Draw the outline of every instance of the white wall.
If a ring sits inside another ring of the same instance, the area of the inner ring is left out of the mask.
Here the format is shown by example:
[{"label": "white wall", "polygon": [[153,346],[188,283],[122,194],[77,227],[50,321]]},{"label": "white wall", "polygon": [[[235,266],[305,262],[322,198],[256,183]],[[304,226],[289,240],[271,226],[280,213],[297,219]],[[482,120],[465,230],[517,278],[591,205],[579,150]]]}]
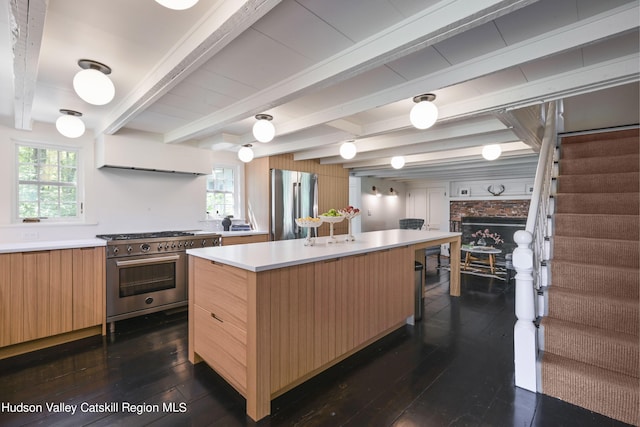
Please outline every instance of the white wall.
[{"label": "white wall", "polygon": [[[98,234],[174,230],[204,229],[212,227],[205,219],[206,176],[114,169],[95,169],[93,136],[89,133],[77,139],[64,138],[57,133],[54,126],[35,123],[32,131],[20,131],[0,126],[0,225],[0,243],[6,243],[91,238]],[[80,147],[83,160],[85,221],[77,224],[25,224],[12,222],[15,174],[13,146],[15,140],[46,143],[59,146]],[[203,150],[203,155],[210,157],[212,164],[240,164],[233,153]]]},{"label": "white wall", "polygon": [[[405,185],[397,182],[383,179],[361,178],[361,193],[362,197],[361,214],[361,228],[363,232],[392,229],[398,228],[399,219],[405,218],[405,204],[406,190]],[[379,198],[372,194],[372,186],[376,186],[383,195]],[[395,197],[389,195],[390,187],[399,192],[399,196]]]}]

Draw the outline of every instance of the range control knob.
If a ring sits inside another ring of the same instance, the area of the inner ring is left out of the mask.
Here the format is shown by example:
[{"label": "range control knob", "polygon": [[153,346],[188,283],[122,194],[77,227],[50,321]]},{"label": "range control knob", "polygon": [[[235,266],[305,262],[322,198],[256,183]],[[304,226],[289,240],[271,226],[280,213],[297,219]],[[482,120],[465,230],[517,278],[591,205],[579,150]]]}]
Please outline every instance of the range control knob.
[{"label": "range control knob", "polygon": [[129,252],[129,254],[132,250],[132,246],[129,245],[127,248],[127,252]]},{"label": "range control knob", "polygon": [[140,250],[144,253],[148,252],[150,249],[150,245],[146,243],[144,243],[140,245]]},{"label": "range control knob", "polygon": [[114,247],[113,251],[114,255],[118,253],[119,252],[119,248],[118,247]]},{"label": "range control knob", "polygon": [[159,251],[163,249],[163,244],[161,243],[159,243],[157,249]]}]

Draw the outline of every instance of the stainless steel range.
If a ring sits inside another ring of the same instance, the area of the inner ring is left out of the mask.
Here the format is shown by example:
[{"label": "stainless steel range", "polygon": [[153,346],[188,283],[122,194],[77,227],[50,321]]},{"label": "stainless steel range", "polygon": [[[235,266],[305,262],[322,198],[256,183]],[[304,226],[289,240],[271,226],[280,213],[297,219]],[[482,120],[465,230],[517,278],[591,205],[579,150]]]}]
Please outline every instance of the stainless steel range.
[{"label": "stainless steel range", "polygon": [[124,234],[111,234],[97,235],[96,237],[107,240],[106,255],[106,301],[107,321],[110,325],[111,332],[115,331],[115,321],[153,312],[187,306],[187,249],[216,246],[220,246],[220,235],[213,233],[199,233],[179,231],[164,231],[160,232]]}]

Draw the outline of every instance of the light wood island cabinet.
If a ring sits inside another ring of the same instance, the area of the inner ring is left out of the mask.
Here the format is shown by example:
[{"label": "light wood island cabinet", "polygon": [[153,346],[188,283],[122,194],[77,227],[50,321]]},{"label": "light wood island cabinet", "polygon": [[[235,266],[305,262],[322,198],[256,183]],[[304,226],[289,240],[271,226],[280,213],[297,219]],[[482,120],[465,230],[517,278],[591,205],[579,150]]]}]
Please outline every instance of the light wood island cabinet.
[{"label": "light wood island cabinet", "polygon": [[[247,413],[254,421],[269,415],[271,400],[405,324],[414,309],[414,261],[416,254],[435,242],[452,243],[452,252],[457,249],[457,260],[451,259],[459,264],[459,233],[440,233],[410,230],[390,230],[386,232],[361,233],[353,243],[304,247],[301,240],[259,243],[248,245],[189,250],[189,351],[189,358],[192,363],[205,361],[247,399]],[[453,268],[451,292],[459,294],[459,270]]]},{"label": "light wood island cabinet", "polygon": [[222,245],[225,246],[241,244],[256,243],[269,241],[268,240],[269,235],[267,233],[263,234],[241,235],[238,236],[223,235],[221,239]]},{"label": "light wood island cabinet", "polygon": [[8,253],[0,253],[0,359],[80,338],[105,332],[105,247],[85,247],[69,249]]}]

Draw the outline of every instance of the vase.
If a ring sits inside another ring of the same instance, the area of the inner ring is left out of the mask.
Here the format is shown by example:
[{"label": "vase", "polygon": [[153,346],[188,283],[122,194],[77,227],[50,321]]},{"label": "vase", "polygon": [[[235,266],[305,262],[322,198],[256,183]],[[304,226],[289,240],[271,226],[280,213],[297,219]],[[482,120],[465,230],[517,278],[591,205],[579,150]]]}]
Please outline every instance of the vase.
[{"label": "vase", "polygon": [[479,238],[477,242],[477,246],[486,246],[487,243],[486,242],[484,238]]}]

